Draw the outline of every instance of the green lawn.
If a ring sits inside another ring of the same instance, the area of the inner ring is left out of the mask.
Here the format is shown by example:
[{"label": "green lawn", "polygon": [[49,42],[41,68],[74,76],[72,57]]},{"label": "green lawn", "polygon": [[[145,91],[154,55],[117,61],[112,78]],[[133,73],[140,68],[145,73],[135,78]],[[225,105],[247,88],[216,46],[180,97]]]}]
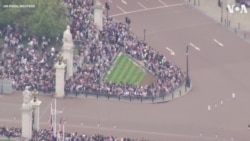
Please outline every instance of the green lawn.
[{"label": "green lawn", "polygon": [[142,68],[141,68],[126,55],[121,53],[116,59],[116,60],[113,65],[113,68],[108,72],[104,78],[105,81],[117,83],[124,82],[122,83],[135,84],[140,84],[144,77],[145,77],[146,73],[147,72],[144,72]]},{"label": "green lawn", "polygon": [[4,44],[4,39],[2,38],[0,38],[0,45]]}]

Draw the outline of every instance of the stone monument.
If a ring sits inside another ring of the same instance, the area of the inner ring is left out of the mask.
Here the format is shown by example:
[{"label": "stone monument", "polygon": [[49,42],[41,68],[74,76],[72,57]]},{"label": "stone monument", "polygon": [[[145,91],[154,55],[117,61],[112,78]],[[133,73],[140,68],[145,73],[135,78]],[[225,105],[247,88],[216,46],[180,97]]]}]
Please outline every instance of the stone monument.
[{"label": "stone monument", "polygon": [[32,129],[37,130],[39,130],[39,113],[41,101],[37,100],[35,95],[33,100],[31,92],[28,89],[28,87],[27,86],[23,92],[23,96],[22,113],[22,137],[28,140],[31,139],[32,135]]},{"label": "stone monument", "polygon": [[65,68],[66,66],[64,62],[63,63],[63,58],[61,53],[59,53],[58,56],[58,60],[55,65],[56,71],[56,77],[55,92],[56,90],[55,95],[55,97],[62,98],[65,96],[64,90],[65,74]]},{"label": "stone monument", "polygon": [[94,23],[97,27],[98,29],[102,31],[103,29],[103,8],[101,3],[100,0],[95,0],[94,9]]},{"label": "stone monument", "polygon": [[67,75],[66,73],[66,78],[68,78],[72,76],[73,74],[73,52],[74,44],[73,46],[72,36],[70,32],[70,28],[68,25],[67,28],[64,32],[63,39],[63,46],[62,48],[63,54],[62,54],[64,59],[66,60],[67,72],[66,70]]}]

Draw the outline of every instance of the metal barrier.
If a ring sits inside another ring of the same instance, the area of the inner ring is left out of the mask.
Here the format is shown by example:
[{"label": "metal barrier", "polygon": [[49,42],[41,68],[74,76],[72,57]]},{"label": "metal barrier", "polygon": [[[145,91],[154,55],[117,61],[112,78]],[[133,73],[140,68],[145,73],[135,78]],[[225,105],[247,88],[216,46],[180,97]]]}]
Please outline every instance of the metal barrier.
[{"label": "metal barrier", "polygon": [[191,90],[192,86],[192,83],[190,88],[185,87],[185,83],[183,83],[183,84],[176,88],[172,91],[168,93],[162,93],[155,96],[149,93],[148,92],[147,96],[135,95],[126,95],[120,94],[120,95],[113,93],[111,94],[99,91],[98,92],[84,91],[78,92],[74,91],[73,93],[67,92],[66,93],[66,97],[77,97],[91,99],[92,99],[111,100],[127,102],[131,102],[150,103],[158,103],[167,102],[174,99],[178,98],[185,95],[186,94]]},{"label": "metal barrier", "polygon": [[0,93],[3,94],[11,94],[12,92],[12,81],[8,79],[1,79],[0,82]]}]

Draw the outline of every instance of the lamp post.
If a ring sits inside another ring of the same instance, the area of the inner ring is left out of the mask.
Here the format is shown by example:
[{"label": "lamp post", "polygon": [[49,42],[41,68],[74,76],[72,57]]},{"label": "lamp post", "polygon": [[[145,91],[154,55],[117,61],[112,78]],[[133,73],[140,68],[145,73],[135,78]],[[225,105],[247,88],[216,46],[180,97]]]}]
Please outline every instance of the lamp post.
[{"label": "lamp post", "polygon": [[219,0],[219,1],[221,8],[221,23],[223,23],[223,6],[224,8],[223,4],[224,6],[223,0]]},{"label": "lamp post", "polygon": [[186,49],[186,64],[187,70],[186,83],[185,87],[189,87],[188,88],[190,87],[190,83],[189,70],[189,57],[188,59],[189,55],[189,46],[187,46]]},{"label": "lamp post", "polygon": [[229,25],[229,21],[228,17],[229,13],[228,15],[229,11],[228,13],[228,8],[226,8],[227,14],[227,15],[226,19],[227,17],[226,22],[227,27]]},{"label": "lamp post", "polygon": [[3,83],[4,79],[3,75],[1,75],[1,94],[3,94]]},{"label": "lamp post", "polygon": [[[32,115],[32,130],[33,136],[35,141],[37,141],[37,130],[35,126],[35,112],[36,112],[34,107],[33,106]],[[34,104],[37,100],[37,96],[38,92],[36,89],[32,92],[33,98],[33,99]]]},{"label": "lamp post", "polygon": [[144,29],[144,42],[146,39],[146,29]]},{"label": "lamp post", "polygon": [[106,14],[107,20],[109,17],[108,11],[110,10],[110,6],[109,6],[108,2],[105,2]]}]

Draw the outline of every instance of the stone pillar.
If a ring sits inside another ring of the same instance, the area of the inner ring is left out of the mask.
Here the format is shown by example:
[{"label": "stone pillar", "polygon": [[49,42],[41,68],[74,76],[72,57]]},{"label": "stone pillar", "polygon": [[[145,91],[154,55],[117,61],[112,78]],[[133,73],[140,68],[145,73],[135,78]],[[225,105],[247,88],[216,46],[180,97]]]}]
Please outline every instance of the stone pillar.
[{"label": "stone pillar", "polygon": [[103,8],[101,2],[99,0],[95,0],[94,11],[94,22],[98,29],[102,31],[103,29]]},{"label": "stone pillar", "polygon": [[67,70],[66,73],[66,79],[70,78],[73,74],[73,49],[67,48],[63,48],[63,56],[66,62],[67,69],[66,67]]},{"label": "stone pillar", "polygon": [[65,32],[64,33],[63,38],[63,42],[62,53],[63,57],[66,61],[67,70],[66,75],[66,79],[67,79],[73,75],[73,53],[74,45],[72,40],[72,36],[70,32],[70,28],[68,25],[67,28]]},{"label": "stone pillar", "polygon": [[32,134],[32,106],[29,102],[28,104],[22,104],[22,137],[29,140],[30,138],[31,140]]},{"label": "stone pillar", "polygon": [[35,101],[37,102],[32,101],[31,103],[33,108],[33,111],[35,115],[34,118],[34,125],[33,125],[35,130],[38,131],[40,128],[40,105],[42,102],[38,100]]},{"label": "stone pillar", "polygon": [[55,66],[56,72],[56,77],[55,92],[56,90],[55,95],[55,97],[62,98],[65,96],[64,89],[65,81],[64,77],[65,79],[65,69],[66,65],[62,62],[56,62]]}]

